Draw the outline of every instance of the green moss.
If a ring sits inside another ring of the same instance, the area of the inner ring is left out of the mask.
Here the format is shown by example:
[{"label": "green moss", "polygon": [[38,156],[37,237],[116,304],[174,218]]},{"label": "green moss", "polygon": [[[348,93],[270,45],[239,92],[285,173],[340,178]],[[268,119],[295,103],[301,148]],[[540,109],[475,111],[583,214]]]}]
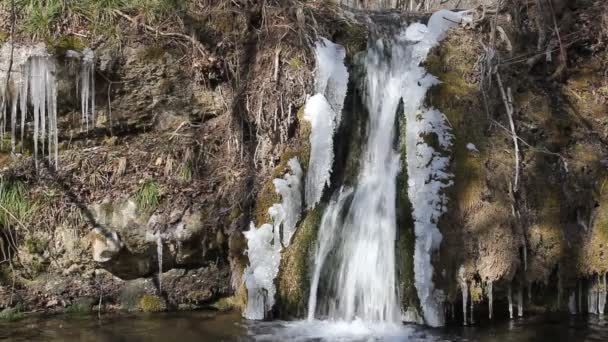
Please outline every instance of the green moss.
[{"label": "green moss", "polygon": [[148,294],[144,294],[139,301],[139,309],[143,312],[149,313],[165,311],[167,308],[165,303],[162,298]]},{"label": "green moss", "polygon": [[17,307],[12,307],[3,309],[0,313],[0,321],[14,321],[22,319],[26,316],[25,315],[19,306],[15,306]]},{"label": "green moss", "polygon": [[177,177],[180,182],[184,183],[188,183],[192,180],[193,172],[192,163],[190,162],[185,162],[179,167]]},{"label": "green moss", "polygon": [[246,306],[247,295],[246,294],[246,290],[243,283],[242,289],[237,290],[236,294],[233,296],[222,298],[215,302],[211,306],[216,309],[223,312],[235,310],[244,310]]},{"label": "green moss", "polygon": [[584,246],[583,256],[579,262],[579,269],[584,270],[584,275],[589,276],[595,274],[600,274],[608,272],[608,257],[605,252],[608,241],[608,176],[603,175],[598,182],[596,191],[594,193],[595,200],[598,204],[596,211],[597,214],[593,222],[592,233],[588,241]]},{"label": "green moss", "polygon": [[362,51],[366,50],[367,46],[368,36],[367,26],[346,22],[339,22],[335,33],[333,39],[335,42],[345,47],[346,51],[347,59],[352,62],[356,53]]},{"label": "green moss", "polygon": [[72,50],[80,52],[86,48],[86,45],[80,37],[69,35],[65,35],[59,37],[55,39],[51,39],[47,40],[47,48],[50,54],[63,55],[69,50]]},{"label": "green moss", "polygon": [[33,237],[32,237],[25,240],[25,245],[28,252],[28,253],[33,255],[36,254],[42,254],[47,250],[48,246],[48,241]]},{"label": "green moss", "polygon": [[66,313],[73,315],[86,315],[91,313],[93,305],[95,304],[95,299],[88,297],[83,297],[85,298],[80,298],[76,300],[66,309]]},{"label": "green moss", "polygon": [[160,203],[161,194],[160,190],[160,186],[157,181],[152,179],[153,180],[146,180],[140,189],[137,193],[135,197],[135,201],[139,208],[143,211],[149,213],[153,212],[157,208]]},{"label": "green moss", "polygon": [[314,210],[307,212],[303,220],[298,226],[297,230],[290,245],[282,252],[280,269],[277,282],[277,307],[282,316],[293,317],[301,317],[306,313],[308,296],[310,288],[310,267],[309,263],[312,259],[312,255],[319,227],[324,209],[323,205],[318,205]]},{"label": "green moss", "polygon": [[471,299],[474,303],[480,303],[484,300],[483,289],[480,283],[474,281],[470,286],[469,288]]},{"label": "green moss", "polygon": [[419,300],[415,286],[414,258],[415,242],[414,223],[412,215],[413,208],[408,195],[407,159],[406,148],[406,123],[405,116],[399,116],[399,146],[401,166],[401,171],[397,177],[397,214],[398,233],[396,245],[397,247],[396,256],[397,260],[398,282],[399,289],[401,296],[401,303],[403,311],[413,311],[417,313],[421,313]]},{"label": "green moss", "polygon": [[1,30],[0,31],[0,45],[4,43],[6,41],[7,41],[10,36],[9,34]]}]

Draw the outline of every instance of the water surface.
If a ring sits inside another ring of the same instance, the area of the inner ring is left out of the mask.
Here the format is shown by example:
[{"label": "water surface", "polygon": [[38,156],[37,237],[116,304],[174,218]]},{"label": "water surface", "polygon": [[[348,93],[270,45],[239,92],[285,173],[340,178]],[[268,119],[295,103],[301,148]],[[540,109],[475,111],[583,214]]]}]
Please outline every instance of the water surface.
[{"label": "water surface", "polygon": [[44,316],[32,317],[16,322],[0,322],[0,339],[7,341],[63,341],[67,342],[80,341],[102,342],[119,341],[175,341],[179,342],[238,341],[337,341],[341,342],[370,341],[460,341],[503,342],[549,341],[553,342],[572,341],[608,341],[608,319],[593,316],[589,318],[563,315],[526,318],[510,321],[495,322],[479,327],[450,327],[438,329],[432,329],[414,325],[394,325],[390,324],[374,325],[358,321],[349,322],[305,321],[283,321],[255,322],[242,319],[238,313],[218,313],[201,311],[197,312],[157,314],[151,315],[129,315],[125,314],[111,315],[77,317],[71,316]]}]

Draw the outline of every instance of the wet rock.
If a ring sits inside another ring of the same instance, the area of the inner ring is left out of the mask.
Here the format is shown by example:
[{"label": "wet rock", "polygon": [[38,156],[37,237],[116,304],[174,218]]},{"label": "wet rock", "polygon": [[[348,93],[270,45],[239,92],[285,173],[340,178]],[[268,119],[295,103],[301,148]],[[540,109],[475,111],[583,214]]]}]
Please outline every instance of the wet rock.
[{"label": "wet rock", "polygon": [[93,232],[93,243],[92,247],[93,251],[93,260],[97,262],[103,263],[109,261],[118,254],[124,246],[117,233],[113,231],[104,231],[99,228],[95,228]]}]

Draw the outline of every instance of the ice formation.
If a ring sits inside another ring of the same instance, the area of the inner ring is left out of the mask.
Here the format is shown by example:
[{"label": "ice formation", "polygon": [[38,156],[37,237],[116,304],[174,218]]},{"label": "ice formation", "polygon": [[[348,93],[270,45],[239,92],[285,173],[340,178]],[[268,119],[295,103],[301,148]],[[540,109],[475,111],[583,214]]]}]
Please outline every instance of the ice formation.
[{"label": "ice formation", "polygon": [[295,157],[288,161],[291,172],[286,174],[283,179],[275,179],[273,182],[276,192],[281,195],[282,202],[273,205],[268,211],[273,221],[273,224],[264,224],[257,229],[252,221],[249,231],[245,232],[248,243],[247,253],[249,258],[249,263],[244,273],[244,279],[248,294],[247,306],[243,313],[244,317],[257,320],[264,319],[275,303],[275,289],[274,280],[278,274],[282,248],[288,246],[295,231],[296,225],[300,217],[302,205],[301,183],[302,175],[302,168]]},{"label": "ice formation", "polygon": [[282,246],[288,246],[295,231],[302,210],[301,183],[303,172],[299,163],[295,157],[287,161],[292,173],[287,173],[283,179],[278,178],[273,180],[276,192],[281,196],[283,202],[274,204],[268,211],[273,221],[273,225],[280,228],[282,235]]},{"label": "ice formation", "polygon": [[489,319],[491,320],[493,316],[493,282],[491,281],[489,281],[487,287],[488,306],[489,314]]},{"label": "ice formation", "polygon": [[163,293],[162,292],[162,284],[163,262],[163,243],[162,236],[159,234],[156,239],[157,252],[158,266],[158,278],[159,286],[158,284],[159,292]]},{"label": "ice formation", "polygon": [[597,314],[598,312],[597,300],[598,298],[597,288],[593,282],[592,280],[588,289],[587,299],[588,303],[588,313]]},{"label": "ice formation", "polygon": [[465,278],[465,270],[463,266],[461,266],[459,270],[459,276],[460,288],[462,295],[462,299],[463,321],[463,325],[467,326],[467,308],[469,291],[468,290],[468,285]]},{"label": "ice formation", "polygon": [[333,135],[340,123],[343,105],[347,90],[348,72],[344,64],[345,50],[342,46],[335,44],[324,38],[316,43],[315,51],[317,70],[315,80],[315,94],[306,101],[304,112],[304,118],[312,124],[310,138],[311,150],[305,190],[306,206],[311,209],[320,201],[324,187],[329,184],[333,160]]},{"label": "ice formation", "polygon": [[576,299],[575,291],[573,289],[570,293],[568,303],[569,313],[575,315],[573,314],[577,314]]},{"label": "ice formation", "polygon": [[313,208],[320,200],[325,186],[329,184],[332,164],[334,156],[333,153],[333,135],[335,128],[335,113],[326,99],[323,94],[317,94],[308,99],[305,106],[304,113],[304,118],[311,123],[311,127],[310,140],[311,148],[309,165],[306,178],[306,186],[305,193],[307,208]]},{"label": "ice formation", "polygon": [[518,317],[523,317],[523,286],[520,284],[518,287],[517,297],[518,305]]},{"label": "ice formation", "polygon": [[83,126],[89,131],[89,125],[95,126],[95,79],[94,75],[95,71],[94,65],[95,61],[95,56],[93,51],[89,48],[84,48],[80,77],[80,84],[81,108]]},{"label": "ice formation", "polygon": [[508,295],[507,293],[508,299],[508,304],[509,318],[512,319],[513,319],[513,308],[512,291],[512,287],[510,283],[508,286]]},{"label": "ice formation", "polygon": [[[599,284],[598,297],[598,314],[603,315],[605,311],[606,302],[607,298],[607,283],[606,274],[603,274],[601,279],[602,280],[598,279]],[[600,277],[598,274],[598,278]]]},{"label": "ice formation", "polygon": [[[37,167],[39,150],[41,145],[43,154],[48,149],[49,162],[54,162],[56,167],[58,163],[57,100],[57,89],[55,75],[55,62],[47,52],[45,46],[41,44],[33,46],[21,46],[5,44],[0,51],[0,90],[0,139],[5,135],[8,124],[7,107],[10,107],[10,123],[11,145],[12,152],[15,153],[17,134],[18,115],[20,118],[21,139],[23,139],[28,111],[28,100],[33,109],[34,129],[33,133],[34,147],[34,158]],[[11,75],[7,73],[12,59]],[[8,88],[6,88],[7,82],[9,76]]]},{"label": "ice formation", "polygon": [[[453,137],[445,115],[434,108],[424,109],[422,105],[427,89],[439,81],[419,65],[425,60],[430,49],[439,43],[444,37],[449,28],[468,18],[464,14],[441,10],[432,15],[427,26],[418,23],[410,25],[405,33],[405,39],[416,42],[411,51],[403,86],[403,99],[406,118],[406,138],[408,193],[412,205],[416,239],[414,259],[415,284],[426,324],[433,326],[444,325],[443,308],[443,292],[434,289],[431,256],[439,247],[442,237],[437,225],[439,218],[447,209],[447,197],[442,190],[452,185],[452,175],[448,172],[449,156],[445,153],[450,151]],[[426,143],[424,137],[429,134],[437,135],[439,145],[437,150]]]}]

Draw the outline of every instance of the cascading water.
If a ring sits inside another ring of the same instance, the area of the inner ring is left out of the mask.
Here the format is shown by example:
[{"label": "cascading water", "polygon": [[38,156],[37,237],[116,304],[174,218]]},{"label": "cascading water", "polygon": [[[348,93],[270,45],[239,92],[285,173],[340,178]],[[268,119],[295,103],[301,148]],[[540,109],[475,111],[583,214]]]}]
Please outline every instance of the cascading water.
[{"label": "cascading water", "polygon": [[[447,199],[441,190],[451,185],[451,176],[446,170],[449,159],[425,143],[423,135],[436,134],[441,149],[448,152],[453,140],[445,116],[437,110],[421,108],[427,89],[439,81],[420,66],[430,49],[438,43],[449,28],[462,20],[463,15],[447,11],[439,11],[432,16],[427,25],[415,23],[395,36],[369,41],[366,62],[366,105],[369,115],[367,142],[362,157],[362,166],[355,190],[342,189],[330,203],[323,217],[319,233],[310,292],[308,319],[319,317],[335,320],[360,320],[376,322],[399,322],[400,316],[396,286],[395,256],[396,220],[396,177],[400,169],[399,155],[393,146],[396,135],[395,119],[401,102],[406,118],[406,138],[408,193],[414,209],[416,241],[415,252],[415,283],[426,323],[434,326],[443,325],[442,293],[435,290],[432,282],[433,270],[430,258],[432,252],[438,248],[442,236],[436,226],[438,218],[444,212]],[[325,273],[329,274],[322,292],[319,278]],[[326,272],[324,268],[330,268],[336,272]]]}]

